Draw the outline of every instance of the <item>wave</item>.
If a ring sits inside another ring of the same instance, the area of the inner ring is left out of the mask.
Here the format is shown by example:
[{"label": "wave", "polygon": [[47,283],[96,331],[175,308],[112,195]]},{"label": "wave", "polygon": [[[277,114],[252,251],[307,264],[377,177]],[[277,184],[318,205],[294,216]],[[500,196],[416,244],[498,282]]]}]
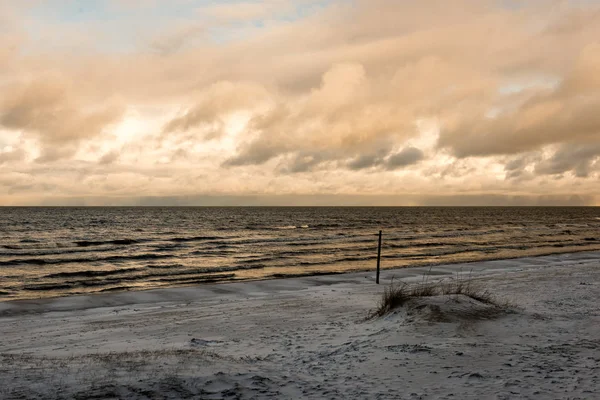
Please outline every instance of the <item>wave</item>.
[{"label": "wave", "polygon": [[[175,275],[198,274],[209,274],[223,272],[230,272],[239,270],[262,269],[266,266],[264,265],[241,265],[239,264],[215,267],[205,267],[190,269],[180,264],[169,264],[165,265],[148,265],[147,268],[154,270],[171,270],[172,272],[146,274],[145,277]],[[181,271],[177,269],[181,267]]]},{"label": "wave", "polygon": [[159,245],[155,247],[151,248],[153,252],[172,252],[181,249],[181,245],[177,244],[169,244],[167,245]]},{"label": "wave", "polygon": [[[103,282],[107,283],[111,283],[115,281],[127,281],[142,280],[167,277],[186,277],[192,275],[210,275],[223,272],[232,272],[240,270],[257,269],[262,269],[264,266],[234,265],[235,266],[211,267],[206,267],[190,269],[186,269],[176,270],[170,269],[164,272],[138,273],[146,270],[143,268],[132,268],[106,271],[96,270],[77,272],[65,272],[47,275],[42,278],[98,278],[107,277],[110,279],[89,279],[73,280],[64,282],[74,285],[79,284],[85,285]],[[158,271],[154,267],[153,271]],[[129,273],[133,273],[130,275],[125,275]]]},{"label": "wave", "polygon": [[147,254],[142,254],[127,256],[112,256],[91,258],[80,258],[58,259],[25,258],[17,259],[13,259],[5,261],[0,261],[0,266],[10,266],[26,264],[35,265],[48,265],[65,264],[76,263],[99,262],[119,262],[139,260],[165,259],[174,257],[174,255],[169,255],[146,253]]},{"label": "wave", "polygon": [[[119,278],[99,279],[92,279],[74,280],[55,283],[41,283],[24,285],[22,289],[28,291],[46,291],[67,290],[84,287],[85,288],[115,285],[120,285],[125,282],[139,281],[154,282],[185,283],[185,284],[200,283],[208,283],[229,280],[235,278],[235,273],[219,274],[223,270],[213,269],[204,271],[185,271],[179,274],[148,274],[118,277]],[[109,288],[100,291],[109,291]],[[132,288],[129,284],[127,287]]]},{"label": "wave", "polygon": [[94,253],[96,254],[113,252],[117,250],[118,248],[114,246],[106,247],[87,247],[47,248],[32,248],[16,247],[16,246],[10,249],[15,251],[7,252],[7,251],[0,253],[0,256],[25,257],[57,256],[71,254],[80,254],[78,255]]},{"label": "wave", "polygon": [[42,291],[63,290],[70,289],[73,287],[71,284],[63,283],[46,283],[44,284],[25,285],[24,284],[23,289],[29,291]]},{"label": "wave", "polygon": [[239,252],[238,251],[232,250],[225,250],[219,247],[215,247],[214,250],[206,249],[208,250],[197,250],[187,253],[188,255],[199,256],[217,257],[235,254]]},{"label": "wave", "polygon": [[184,277],[192,275],[202,275],[213,274],[221,272],[229,272],[238,270],[240,269],[236,267],[231,266],[222,268],[216,267],[210,268],[210,267],[191,269],[186,269],[178,271],[160,272],[154,272],[146,274],[136,275],[123,278],[128,280],[139,279],[149,279],[165,277]]},{"label": "wave", "polygon": [[340,228],[344,227],[351,228],[353,227],[338,223],[328,223],[330,224],[322,223],[320,224],[316,223],[318,224],[313,224],[312,227],[316,229],[323,229]]},{"label": "wave", "polygon": [[155,269],[168,269],[181,268],[185,268],[185,266],[181,264],[163,264],[165,265],[160,264],[157,264],[153,265],[146,265],[146,268]]},{"label": "wave", "polygon": [[189,242],[200,241],[215,240],[226,239],[230,239],[230,237],[207,236],[206,236],[197,236],[193,237],[177,237],[169,239],[167,240],[174,242]]},{"label": "wave", "polygon": [[325,265],[329,265],[341,263],[345,262],[368,261],[372,260],[376,258],[376,256],[352,256],[348,257],[344,257],[330,260],[306,261],[300,261],[294,265],[304,266]]},{"label": "wave", "polygon": [[102,292],[126,291],[137,288],[134,286],[115,286],[117,287],[112,287],[103,289],[98,292],[104,293]]},{"label": "wave", "polygon": [[273,229],[282,230],[286,230],[303,229],[308,229],[311,227],[308,225],[302,225],[298,226],[294,225],[289,225],[287,226],[282,226],[276,227]]},{"label": "wave", "polygon": [[[114,281],[94,282],[84,285],[75,284],[67,285],[44,286],[40,285],[36,286],[31,286],[25,290],[53,290],[72,289],[83,286],[87,287],[91,287],[107,285],[118,285],[105,288],[95,291],[96,293],[100,293],[135,290],[139,288],[139,286],[131,285],[121,285],[122,282],[118,280],[112,280]],[[167,283],[170,285],[175,285],[179,284],[186,285],[212,283],[234,280],[235,278],[235,274],[218,274],[200,278],[196,277],[186,277],[179,279],[176,278],[172,279],[167,278],[150,280],[151,282],[162,283]],[[66,286],[65,288],[61,288],[60,286]]]},{"label": "wave", "polygon": [[83,277],[90,277],[107,276],[124,274],[134,272],[138,272],[143,270],[143,268],[124,268],[126,269],[108,270],[92,270],[69,272],[63,272],[45,275],[43,278],[60,278]]},{"label": "wave", "polygon": [[252,265],[257,264],[274,261],[281,260],[285,260],[287,257],[276,255],[274,256],[268,256],[251,258],[247,258],[243,260],[240,260],[239,263],[241,263],[245,265]]},{"label": "wave", "polygon": [[116,239],[118,240],[100,241],[76,241],[74,242],[77,246],[82,247],[86,247],[106,245],[128,245],[135,244],[139,243],[139,240],[133,239]]},{"label": "wave", "polygon": [[157,282],[186,283],[208,283],[221,281],[226,280],[230,280],[236,276],[233,272],[229,274],[224,274],[212,275],[205,277],[200,278],[196,277],[176,277],[155,279],[151,279],[150,281]]},{"label": "wave", "polygon": [[233,265],[235,266],[231,266],[217,267],[211,268],[211,271],[218,272],[225,272],[243,270],[251,270],[262,269],[268,266],[264,265]]},{"label": "wave", "polygon": [[261,230],[265,231],[282,230],[308,229],[312,228],[313,226],[307,224],[297,225],[292,225],[272,226],[260,224],[245,225],[243,229],[256,231]]},{"label": "wave", "polygon": [[470,243],[464,243],[466,242],[458,243],[432,242],[419,243],[417,242],[409,242],[401,244],[391,243],[386,244],[385,241],[382,245],[383,248],[401,249],[412,248],[421,248],[436,247],[459,246],[464,246],[472,244]]},{"label": "wave", "polygon": [[496,230],[478,231],[469,231],[471,232],[459,231],[454,230],[441,233],[434,233],[426,235],[429,237],[436,238],[466,237],[477,236],[481,236],[494,234],[501,233],[505,233],[505,230],[501,229],[494,229]]},{"label": "wave", "polygon": [[305,241],[290,241],[287,243],[283,243],[287,246],[291,246],[295,247],[300,246],[311,246],[323,244],[323,243],[327,241],[323,240],[307,240]]}]

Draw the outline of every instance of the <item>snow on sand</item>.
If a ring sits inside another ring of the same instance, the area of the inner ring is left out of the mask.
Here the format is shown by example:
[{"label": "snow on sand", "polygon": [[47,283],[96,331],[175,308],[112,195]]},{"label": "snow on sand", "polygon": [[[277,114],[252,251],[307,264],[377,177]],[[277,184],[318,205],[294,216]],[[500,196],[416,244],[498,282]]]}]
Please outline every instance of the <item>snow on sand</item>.
[{"label": "snow on sand", "polygon": [[[582,253],[435,267],[430,274],[448,280],[459,272],[468,273],[496,295],[520,307],[492,318],[469,318],[469,313],[448,314],[451,318],[433,319],[419,307],[405,308],[381,318],[364,320],[370,310],[375,308],[385,286],[374,284],[372,272],[122,293],[0,303],[0,398],[218,398],[405,399],[556,399],[600,399],[600,252]],[[435,308],[449,313],[471,307],[471,298],[432,298]],[[393,280],[419,281],[426,269],[383,270],[384,285]]]}]

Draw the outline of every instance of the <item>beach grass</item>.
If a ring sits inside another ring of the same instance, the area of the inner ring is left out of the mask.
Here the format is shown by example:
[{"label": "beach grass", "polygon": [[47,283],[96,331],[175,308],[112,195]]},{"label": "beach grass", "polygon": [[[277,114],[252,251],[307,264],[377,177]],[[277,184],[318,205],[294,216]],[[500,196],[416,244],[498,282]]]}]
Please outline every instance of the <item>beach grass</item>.
[{"label": "beach grass", "polygon": [[384,316],[404,306],[411,301],[418,299],[431,298],[439,296],[445,296],[450,300],[456,300],[460,296],[464,296],[495,309],[501,309],[508,310],[514,306],[509,302],[501,299],[496,296],[486,287],[482,283],[477,282],[470,276],[463,278],[457,274],[456,278],[432,281],[428,281],[427,275],[424,275],[422,281],[418,283],[411,284],[404,282],[396,282],[392,281],[389,285],[385,287],[376,309],[372,311],[368,314],[367,319],[371,319]]}]

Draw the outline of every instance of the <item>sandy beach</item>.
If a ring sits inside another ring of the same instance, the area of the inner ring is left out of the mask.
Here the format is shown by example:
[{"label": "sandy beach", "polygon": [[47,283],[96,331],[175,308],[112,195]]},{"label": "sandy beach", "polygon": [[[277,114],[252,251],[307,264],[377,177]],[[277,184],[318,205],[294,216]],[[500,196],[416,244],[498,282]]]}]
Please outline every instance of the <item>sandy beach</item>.
[{"label": "sandy beach", "polygon": [[[600,397],[600,252],[579,253],[421,268],[383,270],[381,286],[374,283],[374,273],[357,273],[237,283],[0,303],[0,398],[143,398],[260,399],[264,398],[363,399],[592,399]],[[381,318],[366,320],[369,311],[375,308],[385,286],[392,281],[419,282],[428,271],[432,280],[469,276],[496,296],[512,303],[511,311],[490,319],[456,318],[434,321],[423,313],[400,310]]]}]

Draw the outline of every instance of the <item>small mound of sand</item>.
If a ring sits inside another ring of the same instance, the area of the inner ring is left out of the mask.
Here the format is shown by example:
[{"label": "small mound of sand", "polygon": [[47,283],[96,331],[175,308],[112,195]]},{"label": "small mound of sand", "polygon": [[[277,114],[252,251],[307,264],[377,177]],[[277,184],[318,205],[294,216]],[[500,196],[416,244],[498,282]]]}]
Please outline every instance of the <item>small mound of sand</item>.
[{"label": "small mound of sand", "polygon": [[412,298],[405,304],[405,310],[408,316],[432,322],[461,322],[467,320],[479,320],[494,319],[499,317],[508,313],[507,308],[496,305],[481,302],[465,295],[441,295],[437,296]]}]

